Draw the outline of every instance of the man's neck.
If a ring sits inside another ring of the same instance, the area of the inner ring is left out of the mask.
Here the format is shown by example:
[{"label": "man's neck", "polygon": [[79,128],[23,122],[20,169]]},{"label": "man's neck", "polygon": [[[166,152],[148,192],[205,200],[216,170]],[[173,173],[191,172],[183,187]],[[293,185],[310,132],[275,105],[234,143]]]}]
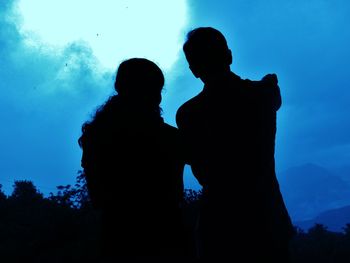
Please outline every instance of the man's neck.
[{"label": "man's neck", "polygon": [[227,80],[232,78],[232,76],[239,78],[239,76],[238,76],[229,70],[224,71],[216,72],[215,73],[208,75],[204,77],[201,77],[202,82],[207,86],[216,85],[221,82],[225,82]]}]

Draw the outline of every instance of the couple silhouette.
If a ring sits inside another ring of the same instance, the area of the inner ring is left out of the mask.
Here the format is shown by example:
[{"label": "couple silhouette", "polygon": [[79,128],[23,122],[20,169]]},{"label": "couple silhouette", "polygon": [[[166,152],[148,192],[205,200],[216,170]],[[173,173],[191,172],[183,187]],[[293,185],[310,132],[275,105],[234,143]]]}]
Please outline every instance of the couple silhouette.
[{"label": "couple silhouette", "polygon": [[[167,125],[161,117],[161,94],[164,83],[163,73],[155,63],[143,58],[132,58],[121,63],[117,71],[115,82],[116,95],[112,96],[96,112],[92,120],[84,123],[79,143],[83,150],[82,163],[89,193],[94,206],[101,211],[101,256],[107,262],[289,262],[288,246],[293,233],[293,227],[281,194],[275,172],[274,154],[276,127],[276,113],[281,105],[281,97],[276,75],[269,74],[259,81],[242,79],[231,71],[232,55],[225,38],[220,31],[210,27],[200,27],[189,32],[183,50],[193,75],[204,83],[204,88],[199,94],[182,105],[176,113],[177,128]],[[195,176],[203,188],[195,234],[195,246],[191,246],[191,236],[183,221],[183,169],[185,164],[189,164]]]}]

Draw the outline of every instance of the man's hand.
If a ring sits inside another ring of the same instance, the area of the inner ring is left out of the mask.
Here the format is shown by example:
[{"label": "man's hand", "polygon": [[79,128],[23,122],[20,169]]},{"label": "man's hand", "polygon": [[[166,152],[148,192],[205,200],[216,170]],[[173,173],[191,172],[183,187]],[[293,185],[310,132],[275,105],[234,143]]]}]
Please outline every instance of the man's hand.
[{"label": "man's hand", "polygon": [[278,80],[277,75],[273,73],[274,74],[268,74],[262,78],[262,81],[266,83],[267,84],[269,84],[275,86],[278,84]]}]

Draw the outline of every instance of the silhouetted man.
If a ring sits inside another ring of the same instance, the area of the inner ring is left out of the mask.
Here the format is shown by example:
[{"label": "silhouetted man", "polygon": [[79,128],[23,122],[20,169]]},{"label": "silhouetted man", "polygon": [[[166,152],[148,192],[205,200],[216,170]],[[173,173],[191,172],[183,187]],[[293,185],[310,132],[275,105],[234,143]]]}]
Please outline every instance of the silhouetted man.
[{"label": "silhouetted man", "polygon": [[179,108],[176,120],[182,136],[187,162],[191,166],[193,173],[203,187],[203,196],[199,222],[199,255],[202,260],[213,262],[232,260],[239,262],[288,262],[288,243],[292,233],[292,225],[281,194],[275,172],[274,152],[276,127],[276,112],[282,103],[276,75],[267,75],[260,81],[243,80],[231,71],[232,55],[224,36],[218,30],[211,28],[198,28],[189,32],[183,49],[190,68],[195,77],[201,79],[204,84],[203,91]]}]

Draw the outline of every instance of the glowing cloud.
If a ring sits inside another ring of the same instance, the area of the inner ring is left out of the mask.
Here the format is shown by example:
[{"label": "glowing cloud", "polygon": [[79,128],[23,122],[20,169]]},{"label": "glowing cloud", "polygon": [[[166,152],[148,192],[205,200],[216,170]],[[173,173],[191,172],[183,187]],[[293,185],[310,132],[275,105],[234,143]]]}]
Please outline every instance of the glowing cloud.
[{"label": "glowing cloud", "polygon": [[181,34],[186,22],[186,0],[117,0],[73,0],[18,0],[18,12],[22,18],[18,29],[25,38],[28,45],[39,46],[48,46],[58,50],[75,41],[84,41],[91,47],[94,55],[103,66],[114,70],[121,60],[131,57],[146,57],[156,62],[165,70],[169,69],[176,60],[182,41]]}]

